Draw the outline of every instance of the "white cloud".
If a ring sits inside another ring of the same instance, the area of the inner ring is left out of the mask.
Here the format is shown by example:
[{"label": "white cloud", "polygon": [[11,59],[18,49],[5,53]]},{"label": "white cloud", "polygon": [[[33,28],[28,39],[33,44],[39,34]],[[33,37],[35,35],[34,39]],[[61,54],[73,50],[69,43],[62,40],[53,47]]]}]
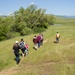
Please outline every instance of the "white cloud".
[{"label": "white cloud", "polygon": [[36,3],[32,2],[31,1],[30,5],[34,5]]}]

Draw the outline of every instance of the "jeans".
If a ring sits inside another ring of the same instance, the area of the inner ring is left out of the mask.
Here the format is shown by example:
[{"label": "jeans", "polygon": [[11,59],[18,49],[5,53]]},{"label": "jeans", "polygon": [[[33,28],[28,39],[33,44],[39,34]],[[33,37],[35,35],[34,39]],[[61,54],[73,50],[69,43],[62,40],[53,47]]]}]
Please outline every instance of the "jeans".
[{"label": "jeans", "polygon": [[59,38],[56,38],[56,42],[58,43],[59,42]]},{"label": "jeans", "polygon": [[38,49],[40,47],[41,43],[39,40],[38,45]]},{"label": "jeans", "polygon": [[20,60],[19,55],[20,54],[15,54],[16,58],[16,63],[18,64]]}]

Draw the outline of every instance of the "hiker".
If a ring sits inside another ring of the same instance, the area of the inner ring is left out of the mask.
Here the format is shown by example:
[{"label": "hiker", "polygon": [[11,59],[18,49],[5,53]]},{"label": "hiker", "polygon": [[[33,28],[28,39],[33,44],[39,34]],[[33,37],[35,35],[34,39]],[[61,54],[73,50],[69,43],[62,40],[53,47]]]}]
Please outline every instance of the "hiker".
[{"label": "hiker", "polygon": [[43,42],[44,38],[42,33],[40,34],[41,38],[41,45],[43,45]]},{"label": "hiker", "polygon": [[38,47],[37,38],[36,36],[33,37],[34,48],[36,51]]},{"label": "hiker", "polygon": [[37,37],[38,49],[40,47],[41,43],[41,38],[40,33]]},{"label": "hiker", "polygon": [[16,57],[16,63],[18,64],[20,60],[20,58],[19,51],[20,47],[17,40],[16,42],[15,40],[15,44],[13,46],[13,50]]},{"label": "hiker", "polygon": [[29,48],[28,44],[25,44],[25,55],[28,55],[28,48]]},{"label": "hiker", "polygon": [[56,41],[58,44],[60,36],[59,32],[58,31],[56,34]]},{"label": "hiker", "polygon": [[25,55],[25,51],[26,47],[25,49],[25,43],[23,39],[22,38],[19,44],[20,48],[22,52],[22,56],[24,57]]}]

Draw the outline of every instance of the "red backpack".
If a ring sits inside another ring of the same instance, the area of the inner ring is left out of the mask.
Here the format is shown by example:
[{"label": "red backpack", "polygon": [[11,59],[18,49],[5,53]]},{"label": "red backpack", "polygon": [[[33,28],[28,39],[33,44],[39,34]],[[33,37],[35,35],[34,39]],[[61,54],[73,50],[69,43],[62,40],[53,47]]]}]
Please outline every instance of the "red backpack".
[{"label": "red backpack", "polygon": [[28,49],[29,48],[28,44],[25,44],[25,48]]}]

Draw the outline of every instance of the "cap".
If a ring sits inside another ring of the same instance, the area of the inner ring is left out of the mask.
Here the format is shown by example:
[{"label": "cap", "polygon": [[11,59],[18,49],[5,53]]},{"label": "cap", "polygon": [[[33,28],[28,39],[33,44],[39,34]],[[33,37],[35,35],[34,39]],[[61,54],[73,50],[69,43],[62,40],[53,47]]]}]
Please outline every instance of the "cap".
[{"label": "cap", "polygon": [[15,41],[15,43],[18,43],[18,41]]}]

